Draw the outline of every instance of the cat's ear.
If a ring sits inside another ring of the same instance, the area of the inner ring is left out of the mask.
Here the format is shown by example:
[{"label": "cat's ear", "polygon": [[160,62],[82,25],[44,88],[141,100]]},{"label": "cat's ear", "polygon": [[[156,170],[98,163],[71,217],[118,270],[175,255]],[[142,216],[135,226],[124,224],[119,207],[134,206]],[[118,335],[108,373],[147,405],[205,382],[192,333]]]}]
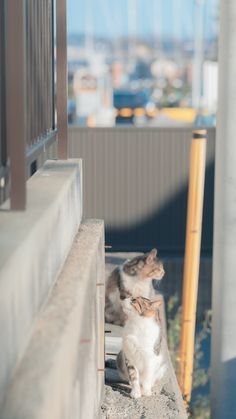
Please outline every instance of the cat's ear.
[{"label": "cat's ear", "polygon": [[131,302],[131,304],[137,312],[141,315],[142,313],[142,307],[138,298],[137,299],[133,299]]},{"label": "cat's ear", "polygon": [[157,254],[157,248],[156,250],[155,248],[151,250],[147,258],[147,262],[148,264],[154,262],[152,261],[156,258]]}]

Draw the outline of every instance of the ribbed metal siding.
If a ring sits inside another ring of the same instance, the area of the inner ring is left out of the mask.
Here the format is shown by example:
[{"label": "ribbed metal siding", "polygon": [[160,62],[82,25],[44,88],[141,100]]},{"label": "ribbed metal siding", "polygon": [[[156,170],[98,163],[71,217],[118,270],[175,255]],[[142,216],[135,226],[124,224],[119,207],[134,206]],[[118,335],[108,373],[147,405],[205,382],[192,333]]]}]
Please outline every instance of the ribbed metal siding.
[{"label": "ribbed metal siding", "polygon": [[[70,147],[70,157],[82,157],[83,161],[84,195],[84,216],[90,218],[101,218],[105,220],[106,234],[106,243],[112,245],[113,250],[144,250],[156,245],[162,252],[182,253],[184,249],[186,216],[187,191],[189,164],[189,155],[192,131],[188,128],[143,128],[127,127],[105,128],[87,128],[71,127],[69,131]],[[202,248],[203,252],[211,252],[212,246],[213,190],[214,166],[214,149],[215,129],[210,129],[208,133],[207,164]]]}]

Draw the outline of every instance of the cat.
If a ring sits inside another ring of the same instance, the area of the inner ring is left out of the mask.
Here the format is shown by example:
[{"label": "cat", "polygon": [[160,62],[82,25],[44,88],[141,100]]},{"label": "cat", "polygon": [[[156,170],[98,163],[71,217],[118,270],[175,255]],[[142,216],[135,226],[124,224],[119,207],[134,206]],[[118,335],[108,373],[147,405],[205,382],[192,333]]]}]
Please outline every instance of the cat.
[{"label": "cat", "polygon": [[119,373],[122,378],[129,381],[131,386],[131,397],[138,398],[142,395],[149,396],[152,394],[152,388],[156,382],[163,377],[167,369],[167,365],[162,350],[162,334],[159,308],[162,303],[160,300],[153,301],[140,297],[134,299],[130,298],[125,299],[122,303],[124,311],[127,315],[127,321],[124,327],[123,333],[122,348],[117,357],[117,368]]},{"label": "cat", "polygon": [[121,267],[115,268],[111,273],[107,281],[105,297],[105,318],[106,322],[122,326],[124,326],[126,318],[121,303],[126,297],[137,297],[142,296],[151,299],[155,297],[155,291],[152,284],[152,280],[155,279],[159,280],[163,278],[165,272],[161,261],[157,257],[157,249],[153,249],[148,253],[136,257],[130,260],[126,260]]}]

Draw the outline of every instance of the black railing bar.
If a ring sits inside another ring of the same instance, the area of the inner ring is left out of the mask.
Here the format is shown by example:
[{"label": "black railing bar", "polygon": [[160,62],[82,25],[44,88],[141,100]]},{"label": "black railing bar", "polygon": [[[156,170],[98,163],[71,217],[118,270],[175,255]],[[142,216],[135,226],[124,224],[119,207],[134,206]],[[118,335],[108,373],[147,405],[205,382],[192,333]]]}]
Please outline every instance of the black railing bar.
[{"label": "black railing bar", "polygon": [[43,24],[43,4],[44,0],[42,0],[39,9],[39,70],[40,68],[39,75],[39,125],[40,133],[44,133],[43,118],[43,102],[45,98],[44,94],[43,83],[44,70],[43,63],[43,29],[44,31]]},{"label": "black railing bar", "polygon": [[0,40],[1,44],[0,53],[0,74],[1,78],[0,83],[0,106],[1,110],[0,121],[0,165],[6,166],[7,162],[7,158],[6,135],[6,95],[4,79],[5,81],[5,18],[4,20],[5,14],[5,2],[0,2],[0,25],[1,23],[0,32]]},{"label": "black railing bar", "polygon": [[1,114],[0,115],[0,167],[1,165],[5,166],[7,161],[7,155],[6,132],[6,109],[5,111],[6,104],[6,100],[5,77],[5,2],[0,2],[0,79],[0,110]]},{"label": "black railing bar", "polygon": [[49,73],[50,91],[51,92],[49,104],[50,114],[50,125],[52,125],[52,128],[55,129],[55,49],[54,18],[55,6],[55,2],[54,0],[50,0],[50,20],[51,36],[51,40],[49,44],[49,59],[50,57],[49,66],[50,71]]},{"label": "black railing bar", "polygon": [[30,93],[31,89],[29,88],[30,84],[30,61],[29,63],[30,57],[30,49],[31,49],[30,45],[31,41],[30,32],[30,8],[31,0],[25,10],[26,12],[25,20],[26,24],[26,105],[27,115],[26,133],[27,137],[26,142],[29,143],[31,139],[31,133],[30,120],[31,120],[28,116],[30,113],[31,106]]},{"label": "black railing bar", "polygon": [[57,117],[58,139],[58,157],[61,159],[68,159],[68,134],[67,101],[67,24],[66,26],[67,15],[66,0],[57,0],[56,15],[56,19],[57,31],[56,35],[57,49],[57,89],[56,93],[57,101]]},{"label": "black railing bar", "polygon": [[49,77],[49,41],[50,43],[49,34],[50,34],[49,29],[49,18],[48,14],[49,4],[51,2],[47,2],[45,12],[45,23],[46,21],[45,30],[45,76],[46,96],[46,101],[45,118],[45,122],[47,129],[50,125],[49,112],[49,96],[50,92]]},{"label": "black railing bar", "polygon": [[10,164],[11,190],[11,210],[24,210],[26,206],[26,174],[25,161],[26,117],[26,109],[25,86],[26,82],[25,59],[25,19],[24,0],[8,0],[6,4],[7,10],[6,17],[6,109],[6,133]]},{"label": "black railing bar", "polygon": [[43,136],[39,142],[38,140],[38,143],[33,144],[27,149],[26,154],[26,164],[28,165],[30,164],[38,158],[41,153],[49,147],[55,142],[57,141],[57,132],[55,129],[54,131],[49,133],[44,137]]},{"label": "black railing bar", "polygon": [[[41,26],[41,12],[42,4],[40,0],[37,5],[37,13],[38,33],[37,52],[37,85],[38,89],[37,93],[38,109],[38,126],[37,137],[36,141],[38,141],[40,136],[42,132],[41,121],[41,103],[42,85],[41,80],[42,82],[42,71],[41,50],[41,35],[42,31]],[[39,67],[41,71],[38,71]]]},{"label": "black railing bar", "polygon": [[47,125],[46,118],[46,113],[48,109],[47,106],[47,82],[46,78],[47,70],[47,35],[48,37],[47,30],[47,18],[46,9],[48,1],[44,0],[43,5],[43,52],[42,56],[43,64],[43,95],[44,99],[43,112],[43,131],[46,131],[48,127]]},{"label": "black railing bar", "polygon": [[33,108],[32,117],[32,136],[31,141],[34,141],[35,138],[37,138],[37,109],[37,105],[36,82],[37,84],[36,75],[36,70],[35,70],[37,66],[36,57],[36,52],[37,48],[36,37],[37,26],[36,15],[36,6],[35,2],[32,2],[32,22],[31,20],[32,28],[31,34],[32,38],[32,99],[33,103],[32,110]]},{"label": "black railing bar", "polygon": [[38,90],[39,92],[38,85],[38,75],[37,70],[39,62],[38,57],[39,52],[38,45],[38,35],[39,27],[38,18],[38,14],[39,2],[35,2],[34,4],[35,20],[35,51],[34,49],[35,57],[34,66],[33,70],[35,74],[35,116],[34,114],[35,131],[34,142],[36,141],[39,135],[38,122],[39,109],[38,104]]},{"label": "black railing bar", "polygon": [[33,49],[34,45],[33,30],[33,8],[32,1],[30,1],[29,4],[29,24],[30,44],[28,61],[29,69],[29,78],[28,82],[29,90],[29,107],[30,105],[29,114],[29,119],[28,123],[30,127],[30,140],[29,140],[31,143],[33,136],[34,138],[34,128],[33,124],[34,112],[34,88],[33,81],[34,77],[33,72]]}]

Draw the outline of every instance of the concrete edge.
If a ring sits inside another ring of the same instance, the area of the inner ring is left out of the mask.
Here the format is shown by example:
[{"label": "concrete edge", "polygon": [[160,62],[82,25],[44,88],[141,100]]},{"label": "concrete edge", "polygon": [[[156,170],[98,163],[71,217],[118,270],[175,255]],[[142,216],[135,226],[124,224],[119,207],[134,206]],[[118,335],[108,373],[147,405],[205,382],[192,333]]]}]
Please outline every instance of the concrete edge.
[{"label": "concrete edge", "polygon": [[32,327],[39,311],[45,302],[69,251],[82,217],[82,165],[81,160],[71,160],[65,161],[53,160],[47,162],[27,183],[27,208],[25,212],[0,211],[0,218],[0,319],[1,341],[0,376],[0,401],[14,369],[24,351],[29,340]]},{"label": "concrete edge", "polygon": [[[86,299],[88,295],[92,296],[91,305],[97,293],[96,281],[100,281],[100,276],[104,274],[104,225],[102,221],[91,220],[82,223],[65,264],[62,272],[53,289],[47,304],[37,320],[32,337],[22,360],[10,384],[4,404],[1,410],[1,419],[57,419],[65,417],[65,413],[69,412],[74,403],[72,399],[73,388],[78,372],[78,354],[80,345],[92,338],[93,344],[97,344],[95,336],[91,336],[91,331],[83,327],[83,323],[88,311],[86,304]],[[99,287],[103,294],[101,310],[104,311],[104,287]],[[97,368],[101,369],[105,367],[99,364],[99,359]],[[94,277],[94,272],[98,272],[99,278]],[[102,383],[104,378],[102,373],[101,377]],[[98,301],[101,302],[101,295]],[[103,319],[99,319],[102,324]]]}]

